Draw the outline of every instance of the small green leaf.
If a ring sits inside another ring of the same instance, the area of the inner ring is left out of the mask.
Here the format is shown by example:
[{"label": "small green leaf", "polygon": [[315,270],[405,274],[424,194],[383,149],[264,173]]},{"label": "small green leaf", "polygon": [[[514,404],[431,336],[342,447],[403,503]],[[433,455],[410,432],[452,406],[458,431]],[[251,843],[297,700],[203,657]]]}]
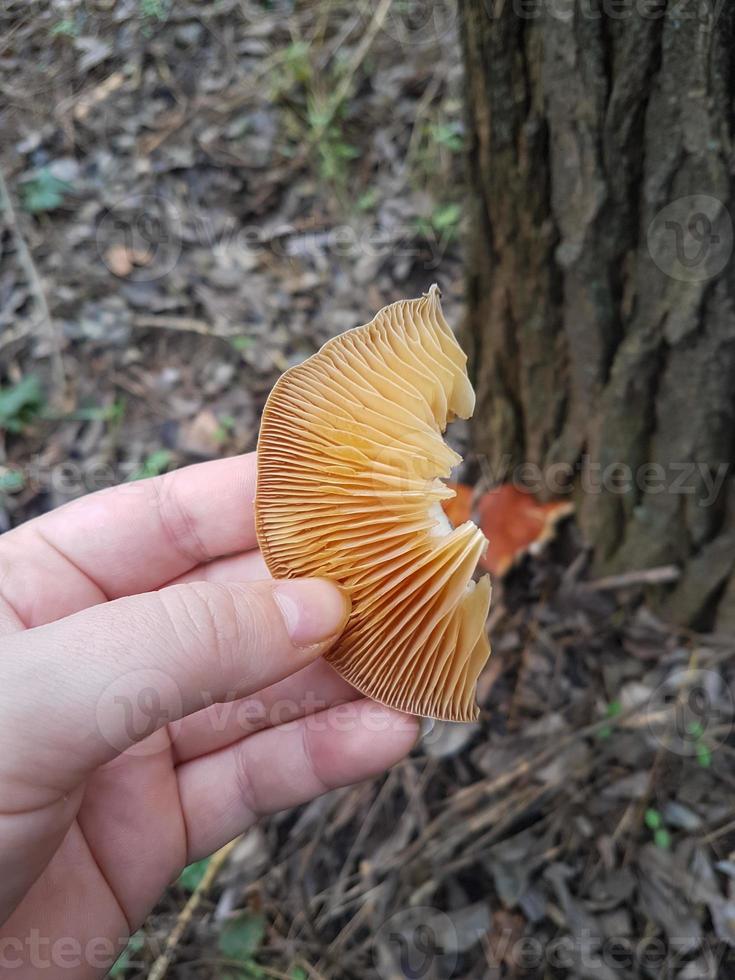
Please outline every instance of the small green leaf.
[{"label": "small green leaf", "polygon": [[134,965],[135,956],[142,950],[145,944],[145,937],[143,932],[138,932],[131,936],[125,949],[106,975],[110,978],[115,978],[122,977],[127,969]]},{"label": "small green leaf", "polygon": [[308,980],[308,976],[305,970],[298,966],[296,966],[291,969],[289,974],[290,980]]},{"label": "small green leaf", "polygon": [[106,406],[84,405],[67,414],[59,415],[45,414],[44,418],[73,421],[97,421],[109,423],[121,422],[124,416],[126,405],[124,399],[118,399]]},{"label": "small green leaf", "polygon": [[662,817],[659,811],[652,808],[646,810],[644,818],[646,826],[650,829],[654,831],[662,827],[663,822]]},{"label": "small green leaf", "polygon": [[355,159],[360,156],[360,150],[353,145],[343,142],[338,142],[333,145],[333,150],[335,155],[338,159],[347,160]]},{"label": "small green leaf", "polygon": [[244,336],[236,336],[230,339],[230,343],[233,348],[234,349],[239,352],[252,348],[254,344],[254,339],[251,337],[242,335]]},{"label": "small green leaf", "polygon": [[310,126],[315,130],[323,130],[323,128],[328,126],[334,115],[333,109],[329,100],[320,100],[309,98],[307,108],[307,115]]},{"label": "small green leaf", "polygon": [[431,237],[433,233],[433,229],[430,222],[425,218],[420,216],[415,219],[416,228],[419,234],[427,238]]},{"label": "small green leaf", "polygon": [[256,953],[263,941],[266,929],[266,920],[262,914],[248,911],[242,913],[225,924],[218,938],[218,946],[222,955],[230,959],[247,961]]},{"label": "small green leaf", "polygon": [[372,209],[375,205],[378,199],[378,192],[373,188],[365,192],[357,199],[356,206],[361,211],[366,211]]},{"label": "small green leaf", "polygon": [[452,230],[457,224],[461,216],[461,208],[459,204],[451,203],[439,207],[432,213],[432,224],[437,231]]},{"label": "small green leaf", "polygon": [[24,488],[26,484],[25,476],[20,470],[0,467],[0,493],[14,493],[18,492]]},{"label": "small green leaf", "polygon": [[300,84],[305,85],[311,81],[312,73],[312,69],[309,57],[309,44],[304,41],[296,41],[290,45],[285,49],[283,58],[284,66],[290,73],[294,81]]},{"label": "small green leaf", "polygon": [[139,0],[139,5],[141,16],[148,19],[155,19],[162,21],[166,19],[167,13],[167,4],[162,0]]},{"label": "small green leaf", "polygon": [[434,141],[448,148],[451,152],[456,153],[460,152],[464,146],[463,138],[456,125],[438,124],[431,129]]},{"label": "small green leaf", "polygon": [[127,482],[132,482],[141,479],[146,479],[160,475],[166,471],[171,464],[173,458],[171,452],[165,449],[161,449],[153,452],[148,456],[142,466],[139,468],[129,477]]},{"label": "small green leaf", "polygon": [[225,414],[218,417],[219,424],[214,434],[215,439],[220,445],[226,442],[236,427],[236,420],[230,415]]},{"label": "small green leaf", "polygon": [[0,388],[0,428],[15,433],[20,433],[31,420],[39,415],[43,407],[43,397],[39,381],[35,376],[29,375],[16,384],[8,388]]},{"label": "small green leaf", "polygon": [[193,893],[196,889],[202,880],[210,862],[211,858],[206,858],[186,867],[179,877],[178,882],[188,893]]},{"label": "small green leaf", "polygon": [[701,722],[697,721],[693,721],[688,724],[686,730],[688,735],[689,735],[696,740],[700,739],[704,734],[704,728]]},{"label": "small green leaf", "polygon": [[704,768],[709,768],[712,763],[712,754],[710,748],[700,741],[696,748],[696,754],[699,765]]},{"label": "small green leaf", "polygon": [[664,827],[660,827],[654,831],[654,841],[655,845],[663,850],[667,850],[670,849],[671,843],[671,836],[668,830]]},{"label": "small green leaf", "polygon": [[60,207],[64,200],[65,195],[73,189],[69,183],[58,178],[47,168],[41,168],[32,176],[23,181],[21,185],[21,198],[24,209],[33,214],[53,211]]},{"label": "small green leaf", "polygon": [[53,37],[60,36],[76,36],[78,32],[75,22],[69,18],[58,20],[51,30],[51,34]]},{"label": "small green leaf", "polygon": [[[613,700],[606,707],[605,714],[607,718],[613,719],[620,715],[622,711],[622,703],[618,700]],[[613,731],[613,727],[610,725],[604,725],[598,732],[597,737],[601,740],[606,740],[612,737]]]}]

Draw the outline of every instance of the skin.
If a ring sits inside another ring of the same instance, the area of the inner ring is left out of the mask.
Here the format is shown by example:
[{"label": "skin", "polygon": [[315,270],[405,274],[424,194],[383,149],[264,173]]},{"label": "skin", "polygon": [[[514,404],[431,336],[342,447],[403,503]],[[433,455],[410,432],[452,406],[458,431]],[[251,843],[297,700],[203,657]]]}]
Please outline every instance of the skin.
[{"label": "skin", "polygon": [[271,581],[257,548],[251,506],[256,484],[253,455],[209,463],[90,495],[9,532],[0,541],[0,974],[11,977],[101,977],[165,889],[186,865],[213,852],[265,815],[306,801],[326,791],[373,776],[399,761],[416,744],[418,721],[362,698],[320,658],[345,626],[350,600],[325,579]]}]

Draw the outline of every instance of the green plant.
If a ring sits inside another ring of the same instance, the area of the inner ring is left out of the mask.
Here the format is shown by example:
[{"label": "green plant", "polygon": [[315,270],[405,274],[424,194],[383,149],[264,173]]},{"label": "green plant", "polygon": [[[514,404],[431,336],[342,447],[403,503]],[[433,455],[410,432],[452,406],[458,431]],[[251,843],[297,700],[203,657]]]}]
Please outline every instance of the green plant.
[{"label": "green plant", "polygon": [[0,387],[0,430],[5,430],[12,433],[21,433],[25,427],[41,414],[44,405],[44,401],[40,383],[35,376],[29,375],[16,384],[6,388]]},{"label": "green plant", "polygon": [[333,96],[325,97],[312,94],[308,97],[306,119],[308,132],[305,139],[316,148],[319,172],[324,181],[345,185],[348,173],[348,163],[360,155],[360,151],[344,139],[340,117],[343,106],[335,104]]},{"label": "green plant", "polygon": [[[620,715],[622,711],[622,703],[618,700],[613,700],[607,705],[606,712],[606,717],[611,720],[614,719]],[[612,725],[606,725],[599,729],[597,736],[600,740],[604,740],[608,739],[612,736],[613,730]]]},{"label": "green plant", "polygon": [[141,479],[145,479],[157,476],[167,471],[173,460],[172,454],[169,450],[163,449],[159,449],[149,454],[143,464],[129,476],[127,482],[132,482]]},{"label": "green plant", "polygon": [[407,157],[413,183],[417,186],[429,191],[438,185],[443,187],[448,182],[455,183],[462,178],[457,165],[459,158],[466,148],[459,105],[443,105],[441,117],[421,121],[412,136]]},{"label": "green plant", "polygon": [[449,231],[453,233],[459,223],[462,212],[461,206],[456,203],[447,203],[436,207],[431,217],[431,222],[435,230],[441,232]]},{"label": "green plant", "polygon": [[108,972],[107,976],[114,979],[122,977],[129,968],[135,965],[135,960],[136,956],[143,948],[145,944],[145,938],[143,932],[136,932],[129,940],[125,949]]},{"label": "green plant", "polygon": [[428,219],[423,217],[417,219],[416,224],[418,232],[427,238],[440,237],[445,241],[450,241],[455,237],[462,214],[462,209],[459,204],[451,202],[437,205]]},{"label": "green plant", "polygon": [[115,425],[120,423],[124,418],[126,407],[125,399],[116,399],[110,404],[101,406],[95,405],[83,405],[68,414],[44,414],[44,418],[55,420],[76,421],[99,421]]},{"label": "green plant", "polygon": [[56,177],[47,167],[38,170],[34,175],[23,180],[21,186],[21,200],[23,208],[30,213],[39,213],[52,211],[58,208],[63,204],[65,196],[73,189],[69,183]]},{"label": "green plant", "polygon": [[241,335],[232,337],[229,342],[233,349],[239,353],[252,348],[255,342],[253,338],[245,335]]},{"label": "green plant", "polygon": [[271,102],[284,102],[286,110],[284,116],[285,130],[289,143],[286,152],[296,154],[314,153],[320,179],[342,188],[346,185],[349,162],[359,156],[359,150],[345,138],[342,121],[345,109],[348,84],[344,84],[344,72],[349,71],[336,57],[322,76],[315,71],[309,42],[297,40],[285,48],[278,58],[271,87]]},{"label": "green plant", "polygon": [[359,150],[350,144],[346,143],[338,133],[331,128],[318,144],[319,173],[323,180],[330,182],[338,182],[343,184],[347,181],[348,169],[347,164],[359,156]]},{"label": "green plant", "polygon": [[186,867],[179,877],[178,882],[184,890],[189,893],[193,893],[201,882],[203,878],[211,859],[206,858]]},{"label": "green plant", "polygon": [[76,22],[70,18],[63,18],[56,22],[51,29],[51,37],[62,36],[76,37],[79,32]]},{"label": "green plant", "polygon": [[221,444],[227,441],[227,440],[233,432],[236,426],[236,419],[230,415],[224,414],[218,416],[219,425],[214,435],[217,442]]},{"label": "green plant", "polygon": [[238,967],[227,971],[224,975],[233,978],[258,978],[264,975],[257,963],[255,957],[264,940],[266,929],[266,920],[262,914],[245,910],[225,924],[218,938],[218,948],[221,955],[228,960],[238,962]]},{"label": "green plant", "polygon": [[141,31],[142,36],[148,38],[152,36],[154,22],[162,23],[166,20],[169,10],[169,0],[138,0],[138,11],[142,22]]},{"label": "green plant", "polygon": [[378,191],[374,188],[370,188],[358,197],[356,204],[357,209],[361,211],[367,211],[374,208],[379,198]]},{"label": "green plant", "polygon": [[282,62],[282,69],[291,81],[305,86],[311,83],[313,76],[311,61],[309,56],[310,48],[309,44],[302,40],[294,42],[287,47],[283,53]]},{"label": "green plant", "polygon": [[25,488],[26,480],[24,475],[19,469],[0,467],[0,496],[7,494],[16,493]]},{"label": "green plant", "polygon": [[151,20],[155,19],[161,21],[166,19],[168,12],[168,3],[163,0],[139,0],[139,10],[140,14],[144,19]]},{"label": "green plant", "polygon": [[694,740],[695,754],[699,765],[705,768],[710,768],[712,761],[712,753],[710,748],[704,740],[704,728],[700,721],[696,721],[690,723],[687,727],[687,734]]},{"label": "green plant", "polygon": [[657,809],[653,808],[649,808],[645,811],[644,818],[645,825],[652,831],[654,843],[661,849],[668,850],[671,845],[671,836],[668,830],[664,825],[663,817]]},{"label": "green plant", "polygon": [[463,151],[464,147],[464,140],[459,122],[450,122],[448,123],[434,123],[430,124],[429,129],[430,136],[438,145],[446,148],[452,153],[459,153]]}]

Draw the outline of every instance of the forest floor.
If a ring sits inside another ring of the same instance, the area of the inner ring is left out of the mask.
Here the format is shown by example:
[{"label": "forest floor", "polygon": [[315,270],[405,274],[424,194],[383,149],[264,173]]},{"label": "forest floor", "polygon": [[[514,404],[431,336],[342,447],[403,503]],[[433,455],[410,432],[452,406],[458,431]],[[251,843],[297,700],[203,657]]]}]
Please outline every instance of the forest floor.
[{"label": "forest floor", "polygon": [[[275,378],[337,332],[365,321],[387,301],[419,295],[437,280],[449,322],[461,323],[463,179],[462,71],[453,4],[358,3],[153,0],[5,0],[0,16],[0,169],[4,177],[0,221],[0,531],[95,488],[256,447],[259,414]],[[480,721],[467,726],[436,725],[406,761],[383,778],[326,796],[250,830],[205,890],[205,861],[173,884],[112,972],[118,979],[146,978],[193,891],[201,901],[171,956],[170,977],[320,978],[675,977],[685,980],[731,976],[735,942],[734,641],[673,631],[648,612],[636,584],[588,581],[583,549],[571,520],[543,556],[525,559],[497,588],[489,625],[494,653],[479,685]]]}]

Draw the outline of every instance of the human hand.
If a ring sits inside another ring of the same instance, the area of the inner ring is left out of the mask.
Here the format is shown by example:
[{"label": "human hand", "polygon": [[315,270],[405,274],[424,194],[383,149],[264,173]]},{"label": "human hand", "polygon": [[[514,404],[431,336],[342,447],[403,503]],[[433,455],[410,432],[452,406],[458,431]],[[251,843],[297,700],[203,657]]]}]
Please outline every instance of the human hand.
[{"label": "human hand", "polygon": [[417,737],[417,720],[362,698],[320,658],[345,625],[349,604],[339,589],[325,580],[271,581],[256,546],[252,509],[256,464],[253,455],[194,466],[156,479],[123,485],[77,500],[0,537],[0,924],[0,968],[3,976],[84,978],[103,975],[165,888],[186,864],[204,857],[246,829],[257,818],[383,771],[409,751]]}]

